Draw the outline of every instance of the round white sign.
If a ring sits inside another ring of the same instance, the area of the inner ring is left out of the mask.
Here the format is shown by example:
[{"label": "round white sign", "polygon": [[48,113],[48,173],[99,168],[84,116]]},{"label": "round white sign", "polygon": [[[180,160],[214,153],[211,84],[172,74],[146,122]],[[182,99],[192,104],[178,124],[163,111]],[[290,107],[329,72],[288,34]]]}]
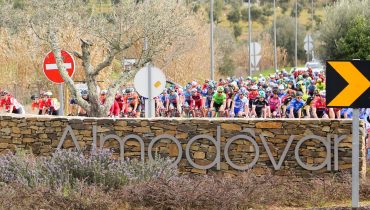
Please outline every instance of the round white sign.
[{"label": "round white sign", "polygon": [[304,44],[304,48],[307,53],[307,51],[310,52],[313,50],[313,44],[311,42],[307,42]]},{"label": "round white sign", "polygon": [[[166,80],[166,78],[164,74],[159,68],[153,67],[144,67],[138,71],[134,79],[134,86],[136,90],[140,95],[144,97],[149,98],[149,88],[151,91],[151,97],[153,98],[159,96],[165,88]],[[151,77],[151,82],[149,85],[149,76]],[[149,75],[149,71],[151,72],[151,75]]]}]

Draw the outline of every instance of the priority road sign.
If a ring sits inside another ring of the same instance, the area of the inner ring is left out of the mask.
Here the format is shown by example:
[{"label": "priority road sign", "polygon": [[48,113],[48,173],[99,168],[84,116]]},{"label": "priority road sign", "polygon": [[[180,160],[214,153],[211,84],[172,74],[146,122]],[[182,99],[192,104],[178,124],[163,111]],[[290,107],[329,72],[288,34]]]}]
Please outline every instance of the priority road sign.
[{"label": "priority road sign", "polygon": [[339,107],[362,108],[370,108],[370,61],[351,60],[353,61],[326,61],[326,72],[327,76],[326,85],[327,107]]},{"label": "priority road sign", "polygon": [[[152,98],[156,97],[162,93],[165,88],[166,80],[166,78],[163,72],[158,68],[154,67],[149,67],[149,66],[143,68],[139,70],[135,76],[134,81],[134,86],[137,92],[142,96],[147,98],[151,97]],[[151,72],[151,74],[149,77],[149,72]]]},{"label": "priority road sign", "polygon": [[[55,57],[52,51],[48,53],[44,59],[43,66],[43,71],[46,77],[51,81],[58,84],[60,83],[64,83],[64,81],[60,74],[57,66]],[[69,76],[72,77],[74,73],[75,69],[75,62],[73,56],[69,53],[63,50],[62,49],[61,54],[61,55],[63,59],[64,65],[67,71]]]}]

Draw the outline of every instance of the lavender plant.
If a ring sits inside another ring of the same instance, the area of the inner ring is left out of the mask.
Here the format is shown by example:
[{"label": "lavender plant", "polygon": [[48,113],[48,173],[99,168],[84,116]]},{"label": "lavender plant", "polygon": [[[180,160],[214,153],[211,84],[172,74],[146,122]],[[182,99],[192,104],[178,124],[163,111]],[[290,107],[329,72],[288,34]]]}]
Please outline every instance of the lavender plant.
[{"label": "lavender plant", "polygon": [[156,155],[155,159],[144,162],[136,160],[118,160],[114,158],[112,151],[106,150],[100,150],[95,153],[90,155],[86,155],[82,152],[70,150],[61,150],[56,152],[50,157],[36,157],[31,154],[27,154],[23,151],[19,151],[15,154],[10,154],[0,157],[0,181],[7,183],[19,183],[26,186],[33,187],[38,187],[47,186],[54,189],[58,189],[62,188],[66,190],[75,188],[77,184],[82,181],[89,185],[93,185],[100,186],[107,189],[114,188],[118,188],[132,182],[136,183],[150,180],[158,178],[168,179],[178,175],[176,166],[172,166],[172,161],[167,158],[162,158]]}]

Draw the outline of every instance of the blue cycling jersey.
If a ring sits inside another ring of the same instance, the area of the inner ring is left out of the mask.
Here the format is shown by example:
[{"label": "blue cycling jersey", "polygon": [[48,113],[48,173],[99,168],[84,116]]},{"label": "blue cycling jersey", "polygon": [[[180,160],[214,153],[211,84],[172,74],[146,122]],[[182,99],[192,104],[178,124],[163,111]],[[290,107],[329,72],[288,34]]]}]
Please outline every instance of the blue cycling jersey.
[{"label": "blue cycling jersey", "polygon": [[170,93],[169,97],[170,103],[177,103],[177,95],[178,97],[177,93],[175,93],[171,95]]},{"label": "blue cycling jersey", "polygon": [[169,100],[168,94],[161,94],[160,97],[160,99],[164,105],[166,102],[168,98]]},{"label": "blue cycling jersey", "polygon": [[298,112],[300,108],[301,109],[304,105],[306,103],[302,100],[298,101],[297,99],[293,99],[290,103],[290,106],[287,107],[287,111],[290,111],[291,108],[293,108],[293,112]]},{"label": "blue cycling jersey", "polygon": [[247,97],[244,96],[242,99],[239,97],[239,94],[236,94],[234,98],[234,108],[241,109],[243,110],[246,104],[248,104],[248,100]]},{"label": "blue cycling jersey", "polygon": [[191,97],[191,92],[187,91],[185,92],[184,93],[185,99],[186,101],[190,101]]}]

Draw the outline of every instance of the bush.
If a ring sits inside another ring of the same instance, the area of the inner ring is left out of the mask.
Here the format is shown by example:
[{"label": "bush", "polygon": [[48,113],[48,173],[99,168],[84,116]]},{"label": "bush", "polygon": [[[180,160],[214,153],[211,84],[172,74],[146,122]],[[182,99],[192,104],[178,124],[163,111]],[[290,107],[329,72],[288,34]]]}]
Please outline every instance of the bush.
[{"label": "bush", "polygon": [[38,187],[48,187],[55,189],[62,187],[74,188],[79,181],[83,181],[88,185],[96,185],[108,189],[121,187],[131,182],[136,182],[147,181],[158,177],[167,178],[177,175],[177,168],[171,165],[172,161],[168,159],[157,157],[152,161],[143,162],[135,160],[115,160],[111,151],[101,150],[94,154],[86,156],[81,152],[62,150],[64,151],[56,151],[51,158],[41,157],[36,158],[31,154],[26,154],[20,150],[15,154],[10,154],[0,157],[0,181],[7,183],[16,183],[33,188]]},{"label": "bush", "polygon": [[240,12],[238,8],[233,8],[227,15],[227,20],[233,23],[238,23],[240,20]]}]

